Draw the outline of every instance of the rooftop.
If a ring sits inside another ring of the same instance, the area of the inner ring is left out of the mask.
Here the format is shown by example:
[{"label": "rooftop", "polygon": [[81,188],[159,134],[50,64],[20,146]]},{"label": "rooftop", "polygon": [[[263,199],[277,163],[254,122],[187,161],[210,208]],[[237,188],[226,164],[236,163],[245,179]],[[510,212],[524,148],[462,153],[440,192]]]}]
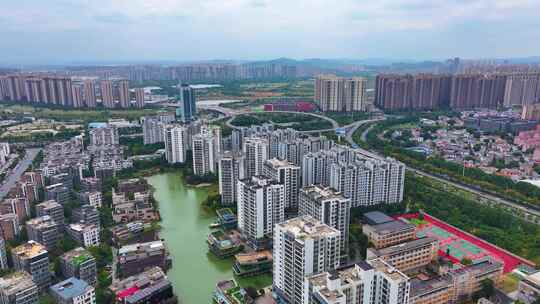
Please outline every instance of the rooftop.
[{"label": "rooftop", "polygon": [[26,222],[26,225],[34,226],[36,228],[42,228],[56,226],[57,224],[52,217],[48,215],[44,215],[44,216],[37,217],[29,220]]},{"label": "rooftop", "polygon": [[317,287],[320,294],[326,299],[333,303],[335,300],[344,296],[344,294],[333,286],[335,284],[329,284],[329,280],[341,280],[339,285],[343,286],[355,282],[362,281],[362,273],[373,269],[370,265],[364,262],[357,264],[351,264],[330,272],[325,272],[308,277],[308,279],[313,286]]},{"label": "rooftop", "polygon": [[438,242],[436,238],[432,237],[425,237],[421,238],[407,242],[395,245],[377,250],[375,249],[371,249],[377,256],[390,255],[400,252],[424,246],[432,243],[437,244]]},{"label": "rooftop", "polygon": [[170,284],[168,279],[160,267],[155,266],[141,273],[113,283],[109,288],[118,299],[126,299],[134,300],[146,295],[152,291]]},{"label": "rooftop", "polygon": [[79,247],[74,249],[63,254],[61,257],[65,262],[74,264],[74,265],[78,266],[83,263],[89,260],[94,258],[87,250],[81,247]]},{"label": "rooftop", "polygon": [[434,291],[447,288],[452,287],[453,281],[452,276],[448,275],[444,276],[438,277],[423,281],[416,278],[411,280],[411,292],[410,296],[411,298],[425,294],[430,293]]},{"label": "rooftop", "polygon": [[388,234],[404,230],[415,229],[415,227],[413,224],[409,224],[404,222],[400,220],[393,220],[391,221],[371,226],[377,233],[382,234]]},{"label": "rooftop", "polygon": [[379,272],[384,274],[391,279],[395,281],[408,281],[409,277],[397,269],[381,259],[375,259],[368,262],[371,266]]},{"label": "rooftop", "polygon": [[293,163],[286,160],[281,160],[276,158],[272,158],[267,160],[266,163],[267,164],[274,168],[291,167],[298,167]]},{"label": "rooftop", "polygon": [[319,201],[328,200],[343,200],[341,201],[349,200],[344,197],[341,193],[341,192],[336,191],[329,187],[322,187],[318,185],[315,185],[311,186],[305,187],[301,189],[301,192],[307,195],[313,200]]},{"label": "rooftop", "polygon": [[246,185],[251,189],[259,189],[269,185],[281,185],[280,183],[275,180],[262,175],[258,176],[254,176],[250,178],[239,180]]},{"label": "rooftop", "polygon": [[0,278],[0,288],[4,290],[6,294],[14,294],[19,292],[33,287],[37,288],[35,284],[32,280],[32,276],[25,271],[15,272],[16,273],[9,274]]},{"label": "rooftop", "polygon": [[93,229],[98,229],[98,227],[96,225],[92,224],[88,224],[80,222],[80,223],[71,224],[69,225],[69,229],[74,231],[79,232],[87,231]]},{"label": "rooftop", "polygon": [[18,246],[12,249],[12,252],[20,258],[32,258],[43,254],[47,254],[48,253],[44,246],[32,240],[31,240],[26,243]]},{"label": "rooftop", "polygon": [[393,221],[395,220],[391,217],[379,211],[371,211],[373,212],[368,212],[363,214],[364,218],[368,221],[369,224],[374,225],[380,224]]},{"label": "rooftop", "polygon": [[163,242],[159,240],[157,241],[143,243],[139,243],[128,245],[121,247],[118,251],[118,256],[136,254],[142,252],[149,252],[153,251],[164,250],[165,246]]},{"label": "rooftop", "polygon": [[336,229],[329,226],[317,220],[310,216],[301,216],[286,221],[278,224],[277,226],[290,233],[294,235],[295,237],[300,239],[315,238],[327,236],[339,236],[340,232]]},{"label": "rooftop", "polygon": [[243,264],[249,264],[262,262],[267,261],[272,261],[272,254],[269,250],[265,250],[263,251],[259,251],[251,253],[243,253],[235,255],[235,259],[238,263]]},{"label": "rooftop", "polygon": [[37,206],[38,206],[45,209],[49,209],[54,208],[61,207],[63,206],[54,200],[48,200],[46,201],[45,201],[36,205]]},{"label": "rooftop", "polygon": [[85,281],[72,277],[71,278],[56,284],[50,287],[50,291],[55,295],[65,300],[68,300],[86,293],[90,289],[94,288],[89,285]]}]

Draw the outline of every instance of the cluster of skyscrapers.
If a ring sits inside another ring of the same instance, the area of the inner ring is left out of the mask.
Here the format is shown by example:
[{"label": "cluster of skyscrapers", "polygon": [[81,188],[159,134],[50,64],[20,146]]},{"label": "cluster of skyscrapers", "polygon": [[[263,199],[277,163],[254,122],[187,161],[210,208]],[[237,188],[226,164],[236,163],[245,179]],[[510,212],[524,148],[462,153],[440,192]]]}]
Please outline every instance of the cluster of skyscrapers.
[{"label": "cluster of skyscrapers", "polygon": [[368,108],[368,104],[366,92],[367,83],[367,79],[361,77],[345,78],[332,75],[320,75],[315,78],[315,102],[323,112],[347,112],[366,111]]},{"label": "cluster of skyscrapers", "polygon": [[498,74],[463,74],[453,75],[447,74],[389,75],[381,74],[376,77],[375,94],[375,105],[384,110],[427,110],[443,108],[459,109],[482,108],[493,108],[529,105],[540,101],[540,73],[522,73]]},{"label": "cluster of skyscrapers", "polygon": [[66,74],[106,78],[113,76],[128,79],[135,82],[142,82],[148,80],[175,80],[184,82],[203,81],[220,81],[250,79],[294,78],[305,74],[305,72],[299,71],[299,67],[292,65],[276,63],[261,63],[203,63],[167,66],[153,65],[102,66],[94,67],[70,67]]},{"label": "cluster of skyscrapers", "polygon": [[135,103],[132,103],[130,89],[128,80],[120,80],[116,81],[108,80],[104,80],[97,82],[91,79],[73,81],[70,77],[45,75],[35,75],[17,74],[15,75],[0,76],[0,100],[23,102],[31,104],[56,105],[64,107],[83,108],[93,108],[97,107],[99,99],[104,108],[124,108],[135,107],[140,108],[144,107],[144,90],[140,88],[135,89]]}]

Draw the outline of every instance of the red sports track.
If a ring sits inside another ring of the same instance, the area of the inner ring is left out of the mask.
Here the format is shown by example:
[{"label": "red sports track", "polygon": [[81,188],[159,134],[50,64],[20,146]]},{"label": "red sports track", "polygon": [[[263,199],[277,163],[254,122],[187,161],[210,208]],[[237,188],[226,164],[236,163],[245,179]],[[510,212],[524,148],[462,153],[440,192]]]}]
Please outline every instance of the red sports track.
[{"label": "red sports track", "polygon": [[[525,264],[533,267],[536,265],[531,261],[527,260],[511,253],[503,249],[491,244],[464,231],[459,229],[423,212],[424,220],[450,233],[483,249],[491,254],[495,259],[504,262],[504,273],[510,272],[516,268],[521,264]],[[410,219],[413,218],[418,218],[419,214],[406,214],[398,216],[398,218]],[[455,258],[449,257],[454,263],[459,262]],[[439,255],[446,256],[446,253],[439,251]]]}]

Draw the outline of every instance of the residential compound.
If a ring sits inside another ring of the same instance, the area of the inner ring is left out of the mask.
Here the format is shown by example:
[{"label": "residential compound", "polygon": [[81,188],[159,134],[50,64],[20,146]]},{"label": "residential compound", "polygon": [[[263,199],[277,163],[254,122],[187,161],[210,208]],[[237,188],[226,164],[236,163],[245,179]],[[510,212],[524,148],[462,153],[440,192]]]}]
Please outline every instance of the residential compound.
[{"label": "residential compound", "polygon": [[43,176],[41,172],[33,171],[26,171],[20,178],[16,183],[14,187],[8,192],[8,197],[13,198],[26,198],[29,203],[33,203],[37,201],[40,197],[40,192],[44,186]]},{"label": "residential compound", "polygon": [[158,214],[155,210],[153,203],[152,191],[150,190],[146,181],[137,179],[131,179],[129,180],[124,180],[119,182],[117,188],[113,190],[112,204],[113,214],[113,221],[116,223],[126,223],[134,221],[139,221],[150,222],[158,218]]},{"label": "residential compound", "polygon": [[44,150],[44,159],[39,166],[44,177],[49,177],[61,173],[71,173],[74,178],[81,178],[80,173],[84,170],[88,170],[91,160],[91,156],[84,149],[83,139],[82,136],[76,136],[69,140],[61,142],[55,142],[46,146]]},{"label": "residential compound", "polygon": [[509,107],[517,105],[523,106],[535,103],[540,100],[540,73],[516,74],[506,74],[502,73],[490,74],[471,74],[448,75],[442,74],[395,75],[381,74],[377,76],[375,88],[375,105],[385,110],[394,110],[421,109],[426,110],[443,108],[460,109]]},{"label": "residential compound", "polygon": [[150,199],[151,194],[147,192],[143,193],[135,193],[132,199],[126,194],[113,194],[113,221],[116,223],[125,223],[140,220],[148,222],[157,219],[158,216]]},{"label": "residential compound", "polygon": [[118,130],[115,126],[108,125],[100,127],[93,128],[89,131],[90,139],[90,145],[95,146],[119,145],[119,135]]},{"label": "residential compound", "polygon": [[[345,146],[337,145],[323,137],[314,137],[304,136],[291,129],[272,130],[263,126],[249,128],[242,129],[236,141],[242,144],[242,154],[237,157],[235,162],[238,162],[239,174],[247,178],[254,176],[265,176],[272,179],[285,186],[285,206],[294,214],[298,208],[298,194],[301,188],[312,185],[319,185],[332,188],[351,200],[351,207],[376,205],[382,203],[389,204],[402,202],[403,198],[405,171],[405,165],[391,158],[379,158],[372,155],[366,155],[354,149]],[[230,154],[225,161],[230,163]]]},{"label": "residential compound", "polygon": [[169,124],[175,121],[175,117],[174,113],[161,113],[155,116],[145,116],[141,118],[141,123],[143,131],[143,142],[146,146],[146,144],[152,144],[164,142],[164,127]]},{"label": "residential compound", "polygon": [[[115,81],[107,80],[100,81],[97,88],[95,81],[91,80],[79,81],[63,75],[14,74],[12,75],[0,76],[0,99],[5,100],[38,104],[58,105],[67,107],[82,108],[84,107],[93,108],[97,107],[97,100],[101,100],[102,106],[106,108],[127,108],[131,107],[131,99],[129,89],[129,82],[126,80]],[[140,106],[140,104],[134,104],[134,106]]]},{"label": "residential compound", "polygon": [[382,203],[388,204],[401,202],[403,198],[405,171],[405,167],[402,163],[390,158],[383,159],[368,157],[350,148],[342,146],[335,146],[330,149],[304,155],[302,162],[302,186],[318,184],[329,186],[342,193],[344,197],[350,198],[353,207],[374,205]]},{"label": "residential compound", "polygon": [[303,304],[334,304],[357,303],[409,304],[411,285],[409,277],[397,270],[389,264],[381,260],[374,260],[369,262],[362,262],[354,264],[342,266],[334,270],[319,273],[307,277],[305,281],[306,288],[304,294]]},{"label": "residential compound", "polygon": [[318,75],[315,80],[315,102],[323,112],[344,112],[367,111],[369,107],[367,100],[366,88],[367,86],[367,79],[361,77],[347,78],[338,77],[334,75]]},{"label": "residential compound", "polygon": [[323,223],[340,231],[340,248],[343,253],[348,253],[349,226],[350,222],[350,216],[351,200],[344,197],[339,193],[329,188],[323,188],[320,186],[309,186],[302,189],[299,196],[299,206],[298,215],[308,215],[318,220]]}]

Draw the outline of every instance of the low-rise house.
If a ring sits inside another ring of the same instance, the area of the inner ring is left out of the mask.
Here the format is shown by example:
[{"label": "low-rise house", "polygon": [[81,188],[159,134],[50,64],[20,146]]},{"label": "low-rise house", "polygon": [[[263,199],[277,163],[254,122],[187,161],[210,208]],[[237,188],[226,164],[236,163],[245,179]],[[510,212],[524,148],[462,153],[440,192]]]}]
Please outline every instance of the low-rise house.
[{"label": "low-rise house", "polygon": [[163,271],[160,267],[152,267],[140,273],[115,282],[110,285],[109,289],[114,298],[114,303],[121,304],[150,303],[176,303],[172,285]]},{"label": "low-rise house", "polygon": [[1,277],[0,280],[0,303],[11,304],[38,304],[39,302],[37,285],[33,281],[31,275],[24,271],[20,271]]},{"label": "low-rise house", "polygon": [[29,240],[32,240],[41,244],[45,246],[49,250],[54,248],[59,240],[62,238],[62,232],[63,228],[62,225],[54,221],[52,217],[48,215],[44,215],[30,220],[26,222],[26,228]]},{"label": "low-rise house", "polygon": [[98,246],[100,243],[100,236],[99,232],[100,232],[99,226],[93,224],[81,223],[74,224],[70,224],[67,228],[67,232],[71,237],[74,240],[81,246],[86,247]]},{"label": "low-rise house", "polygon": [[57,304],[95,304],[96,300],[95,289],[85,281],[77,279],[72,277],[68,279],[51,286],[49,290],[51,295],[55,299]]},{"label": "low-rise house", "polygon": [[62,274],[66,277],[74,277],[84,281],[91,285],[95,285],[97,281],[97,267],[95,259],[85,248],[79,247],[74,249],[63,254],[60,259],[60,263]]},{"label": "low-rise house", "polygon": [[49,253],[44,246],[34,241],[28,241],[28,242],[16,247],[12,249],[11,254],[14,267],[14,270],[25,271],[31,275],[32,279],[41,291],[47,290],[51,282],[51,273],[49,269]]},{"label": "low-rise house", "polygon": [[134,275],[155,266],[161,267],[164,271],[168,269],[170,265],[170,261],[168,257],[168,252],[163,241],[152,241],[154,242],[141,243],[123,246],[118,250],[117,257],[117,266],[119,277],[123,278]]}]

